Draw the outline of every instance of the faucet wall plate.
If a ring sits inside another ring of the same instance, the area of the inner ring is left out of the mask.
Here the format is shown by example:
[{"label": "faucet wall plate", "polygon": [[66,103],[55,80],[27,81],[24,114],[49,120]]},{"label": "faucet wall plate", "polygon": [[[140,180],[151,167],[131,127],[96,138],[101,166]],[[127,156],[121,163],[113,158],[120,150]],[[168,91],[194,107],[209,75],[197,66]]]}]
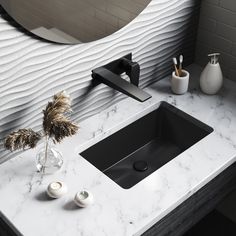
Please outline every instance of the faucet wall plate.
[{"label": "faucet wall plate", "polygon": [[[150,95],[144,91],[138,88],[140,73],[140,67],[138,63],[132,61],[132,55],[131,53],[124,56],[105,65],[92,70],[93,84],[96,85],[100,83],[103,83],[110,87],[123,93],[141,102],[143,102],[152,97]],[[128,75],[130,79],[130,83],[123,79],[119,76],[125,72]]]},{"label": "faucet wall plate", "polygon": [[104,67],[109,70],[118,75],[120,75],[125,72],[126,72],[125,69],[126,69],[122,62],[122,59],[125,59],[129,61],[132,61],[132,53],[130,53],[126,55],[105,65],[102,67]]},{"label": "faucet wall plate", "polygon": [[[98,68],[106,68],[108,70],[113,72],[114,74],[119,75],[123,74],[125,72],[124,67],[122,67],[121,57],[107,64],[100,67]],[[95,86],[103,82],[97,79],[96,73],[95,73],[97,69],[93,69],[95,70],[92,70],[93,85]],[[130,53],[122,57],[124,59],[132,61],[132,53]],[[137,84],[136,86],[138,86]]]},{"label": "faucet wall plate", "polygon": [[[125,73],[129,76],[130,80],[131,83],[137,86],[138,86],[139,82],[140,68],[137,62],[132,62],[132,53],[130,53],[126,55],[107,64],[100,67],[101,68],[105,68],[110,71],[117,75],[121,75],[121,74]],[[94,70],[92,70],[92,77],[95,79],[94,73],[96,69]],[[138,71],[137,75],[133,72],[132,74],[132,69]],[[135,63],[136,67],[134,65],[128,64],[130,62]],[[136,76],[136,78],[133,77]]]}]

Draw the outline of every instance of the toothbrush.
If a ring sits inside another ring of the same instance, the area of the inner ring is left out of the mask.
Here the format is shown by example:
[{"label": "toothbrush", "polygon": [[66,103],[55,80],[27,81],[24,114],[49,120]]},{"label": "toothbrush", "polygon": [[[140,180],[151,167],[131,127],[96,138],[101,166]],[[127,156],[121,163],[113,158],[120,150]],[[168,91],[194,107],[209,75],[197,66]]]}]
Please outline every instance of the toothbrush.
[{"label": "toothbrush", "polygon": [[181,77],[182,74],[182,67],[184,58],[183,55],[180,55],[179,60],[180,63],[179,68],[179,73]]},{"label": "toothbrush", "polygon": [[179,72],[177,68],[177,60],[174,56],[173,60],[175,71],[176,76],[180,77],[179,76]]}]

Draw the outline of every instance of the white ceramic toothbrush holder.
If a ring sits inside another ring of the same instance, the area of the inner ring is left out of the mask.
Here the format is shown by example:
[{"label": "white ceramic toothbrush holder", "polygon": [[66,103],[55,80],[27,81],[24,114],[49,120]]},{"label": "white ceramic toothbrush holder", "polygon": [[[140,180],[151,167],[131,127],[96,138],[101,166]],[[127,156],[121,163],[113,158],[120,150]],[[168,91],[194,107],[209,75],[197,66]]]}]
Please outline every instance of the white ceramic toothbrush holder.
[{"label": "white ceramic toothbrush holder", "polygon": [[182,70],[182,72],[181,76],[177,76],[175,72],[176,71],[173,71],[171,81],[171,86],[172,92],[179,95],[183,94],[187,92],[189,83],[189,79],[190,75],[188,71],[184,70]]}]

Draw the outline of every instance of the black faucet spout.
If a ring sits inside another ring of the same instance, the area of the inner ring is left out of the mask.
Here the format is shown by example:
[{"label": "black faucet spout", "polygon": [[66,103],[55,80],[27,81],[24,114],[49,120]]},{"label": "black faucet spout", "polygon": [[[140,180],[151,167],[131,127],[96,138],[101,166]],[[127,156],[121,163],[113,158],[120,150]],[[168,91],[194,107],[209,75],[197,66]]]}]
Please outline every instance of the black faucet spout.
[{"label": "black faucet spout", "polygon": [[[139,88],[138,87],[139,81],[140,67],[138,63],[131,60],[132,58],[132,54],[129,54],[124,57],[121,58],[101,67],[92,70],[92,75],[93,79],[97,82],[103,83],[110,87],[131,97],[137,100],[138,101],[143,102],[151,98],[151,95],[147,93]],[[124,73],[125,71],[128,76],[129,76],[130,80],[131,83],[121,78],[120,74]]]},{"label": "black faucet spout", "polygon": [[151,98],[151,95],[140,89],[136,86],[130,83],[123,79],[119,76],[114,73],[103,67],[101,67],[91,71],[93,72],[92,76],[101,82],[112,88],[129,96],[141,102],[143,102]]}]

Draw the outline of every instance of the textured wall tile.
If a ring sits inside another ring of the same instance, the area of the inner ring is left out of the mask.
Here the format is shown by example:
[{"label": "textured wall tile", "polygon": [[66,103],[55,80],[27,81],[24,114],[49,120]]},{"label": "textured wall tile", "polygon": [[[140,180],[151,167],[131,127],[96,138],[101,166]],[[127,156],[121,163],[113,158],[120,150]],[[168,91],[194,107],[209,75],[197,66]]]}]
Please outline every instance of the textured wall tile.
[{"label": "textured wall tile", "polygon": [[[201,14],[215,20],[219,21],[219,22],[227,24],[232,26],[236,26],[235,16],[236,16],[235,12],[229,11],[231,10],[226,9],[214,4],[204,3],[203,1],[201,9]],[[235,0],[230,0],[233,1]]]},{"label": "textured wall tile", "polygon": [[215,32],[216,28],[216,20],[210,18],[206,16],[202,15],[201,19],[200,17],[199,26],[200,28],[213,32]]},{"label": "textured wall tile", "polygon": [[229,40],[223,37],[211,32],[207,31],[208,30],[199,29],[198,34],[198,40],[204,43],[211,45],[211,47],[212,47],[216,49],[226,53],[230,53],[232,49],[232,41]]},{"label": "textured wall tile", "polygon": [[202,2],[204,2],[209,3],[215,5],[219,5],[220,4],[220,0],[202,0]]},{"label": "textured wall tile", "polygon": [[234,27],[218,22],[217,25],[216,34],[222,37],[223,37],[228,40],[233,41],[235,40],[236,42],[236,27]]},{"label": "textured wall tile", "polygon": [[234,0],[221,0],[220,5],[222,7],[232,11],[236,12],[236,1]]}]

